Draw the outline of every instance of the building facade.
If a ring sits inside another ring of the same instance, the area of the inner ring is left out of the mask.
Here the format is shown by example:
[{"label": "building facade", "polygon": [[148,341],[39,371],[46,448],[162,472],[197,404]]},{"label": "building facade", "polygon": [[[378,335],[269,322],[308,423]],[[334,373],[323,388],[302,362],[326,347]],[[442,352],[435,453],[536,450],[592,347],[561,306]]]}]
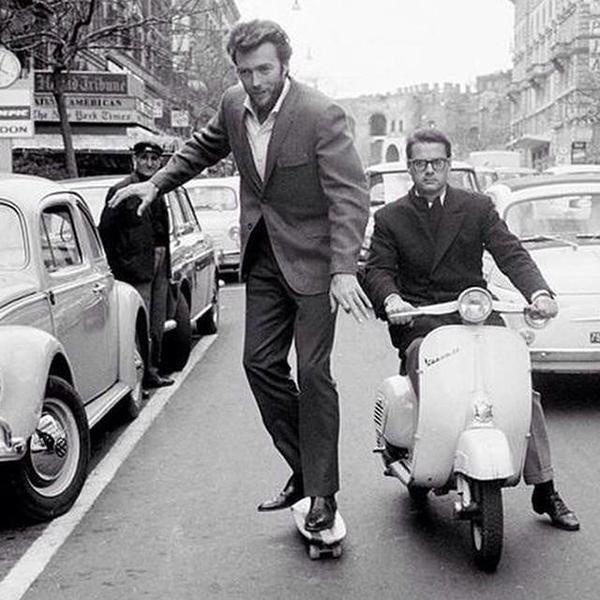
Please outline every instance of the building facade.
[{"label": "building facade", "polygon": [[525,153],[527,165],[541,168],[555,164],[600,162],[600,0],[511,0],[515,6],[513,77],[509,90],[511,105],[511,141],[507,146],[512,149],[521,149]]},{"label": "building facade", "polygon": [[383,95],[371,95],[338,100],[349,113],[357,147],[362,160],[366,166],[378,163],[405,159],[404,150],[407,136],[416,129],[424,127],[435,127],[445,132],[452,141],[454,158],[465,159],[471,151],[490,149],[503,149],[510,138],[510,108],[505,89],[511,80],[511,72],[499,72],[479,77],[472,88],[450,83],[429,85],[425,84],[401,88],[397,92]]},{"label": "building facade", "polygon": [[[228,64],[223,45],[228,30],[240,17],[234,0],[199,0],[192,15],[174,20],[174,25],[164,18],[166,3],[161,0],[122,1],[118,0],[100,0],[88,30],[94,32],[132,18],[149,23],[145,26],[122,29],[79,53],[64,77],[65,99],[80,175],[127,172],[130,167],[130,149],[136,141],[154,139],[168,151],[176,149],[182,140],[188,137],[192,129],[206,121],[211,115],[208,82],[214,75],[217,60],[227,70]],[[41,173],[35,163],[43,164],[43,157],[55,157],[58,164],[64,151],[59,114],[54,96],[50,57],[45,57],[43,50],[36,52],[33,68],[35,137],[15,140],[13,154],[16,170],[27,170],[23,165],[33,161],[35,169],[41,174],[52,176],[53,172]]]}]

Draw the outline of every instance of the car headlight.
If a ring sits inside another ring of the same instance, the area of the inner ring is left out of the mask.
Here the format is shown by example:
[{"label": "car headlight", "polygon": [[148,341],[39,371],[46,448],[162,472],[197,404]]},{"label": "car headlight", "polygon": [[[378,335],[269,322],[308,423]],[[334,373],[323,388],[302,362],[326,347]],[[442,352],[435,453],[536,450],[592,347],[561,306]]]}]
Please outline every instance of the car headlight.
[{"label": "car headlight", "polygon": [[480,323],[486,320],[490,315],[492,311],[492,297],[489,291],[481,288],[474,287],[463,291],[459,297],[458,302],[458,311],[462,319],[469,323]]},{"label": "car headlight", "polygon": [[239,246],[240,242],[240,230],[239,225],[234,225],[229,228],[228,233],[229,238],[232,240]]}]

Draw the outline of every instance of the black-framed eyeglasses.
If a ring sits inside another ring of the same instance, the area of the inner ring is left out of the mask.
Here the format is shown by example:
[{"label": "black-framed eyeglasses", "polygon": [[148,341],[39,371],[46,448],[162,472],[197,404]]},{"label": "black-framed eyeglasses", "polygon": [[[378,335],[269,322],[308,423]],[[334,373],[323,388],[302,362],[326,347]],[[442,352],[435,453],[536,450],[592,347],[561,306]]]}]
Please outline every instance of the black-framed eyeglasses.
[{"label": "black-framed eyeglasses", "polygon": [[412,159],[408,161],[408,164],[414,168],[418,172],[424,172],[427,168],[428,165],[431,165],[432,169],[437,172],[443,169],[449,162],[449,158],[436,158],[431,160],[421,159]]}]

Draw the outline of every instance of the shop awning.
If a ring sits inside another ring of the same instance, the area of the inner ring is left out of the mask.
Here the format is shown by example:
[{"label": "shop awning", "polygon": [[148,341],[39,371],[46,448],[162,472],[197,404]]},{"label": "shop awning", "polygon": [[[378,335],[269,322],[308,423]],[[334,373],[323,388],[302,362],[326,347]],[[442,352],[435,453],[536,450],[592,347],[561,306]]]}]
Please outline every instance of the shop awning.
[{"label": "shop awning", "polygon": [[[137,133],[129,135],[89,135],[73,134],[73,143],[75,150],[79,152],[100,153],[128,153],[137,141],[153,141],[159,144],[168,152],[175,151],[181,144],[181,140],[175,137],[158,135],[147,132]],[[13,149],[64,151],[63,137],[59,134],[37,134],[31,138],[21,138],[13,140]]]},{"label": "shop awning", "polygon": [[507,149],[518,148],[531,149],[543,146],[549,145],[551,141],[550,135],[540,134],[525,134],[510,141],[507,145]]}]

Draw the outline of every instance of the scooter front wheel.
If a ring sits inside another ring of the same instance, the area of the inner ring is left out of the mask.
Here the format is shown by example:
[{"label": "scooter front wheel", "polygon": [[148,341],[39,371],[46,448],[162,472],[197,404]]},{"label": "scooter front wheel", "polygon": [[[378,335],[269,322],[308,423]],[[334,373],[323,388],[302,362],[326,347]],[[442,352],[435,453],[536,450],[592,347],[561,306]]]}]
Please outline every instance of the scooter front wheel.
[{"label": "scooter front wheel", "polygon": [[501,557],[503,542],[503,516],[502,489],[498,481],[483,481],[471,480],[470,483],[472,500],[476,503],[477,509],[471,518],[471,536],[476,566],[484,571],[489,572],[495,571]]}]

